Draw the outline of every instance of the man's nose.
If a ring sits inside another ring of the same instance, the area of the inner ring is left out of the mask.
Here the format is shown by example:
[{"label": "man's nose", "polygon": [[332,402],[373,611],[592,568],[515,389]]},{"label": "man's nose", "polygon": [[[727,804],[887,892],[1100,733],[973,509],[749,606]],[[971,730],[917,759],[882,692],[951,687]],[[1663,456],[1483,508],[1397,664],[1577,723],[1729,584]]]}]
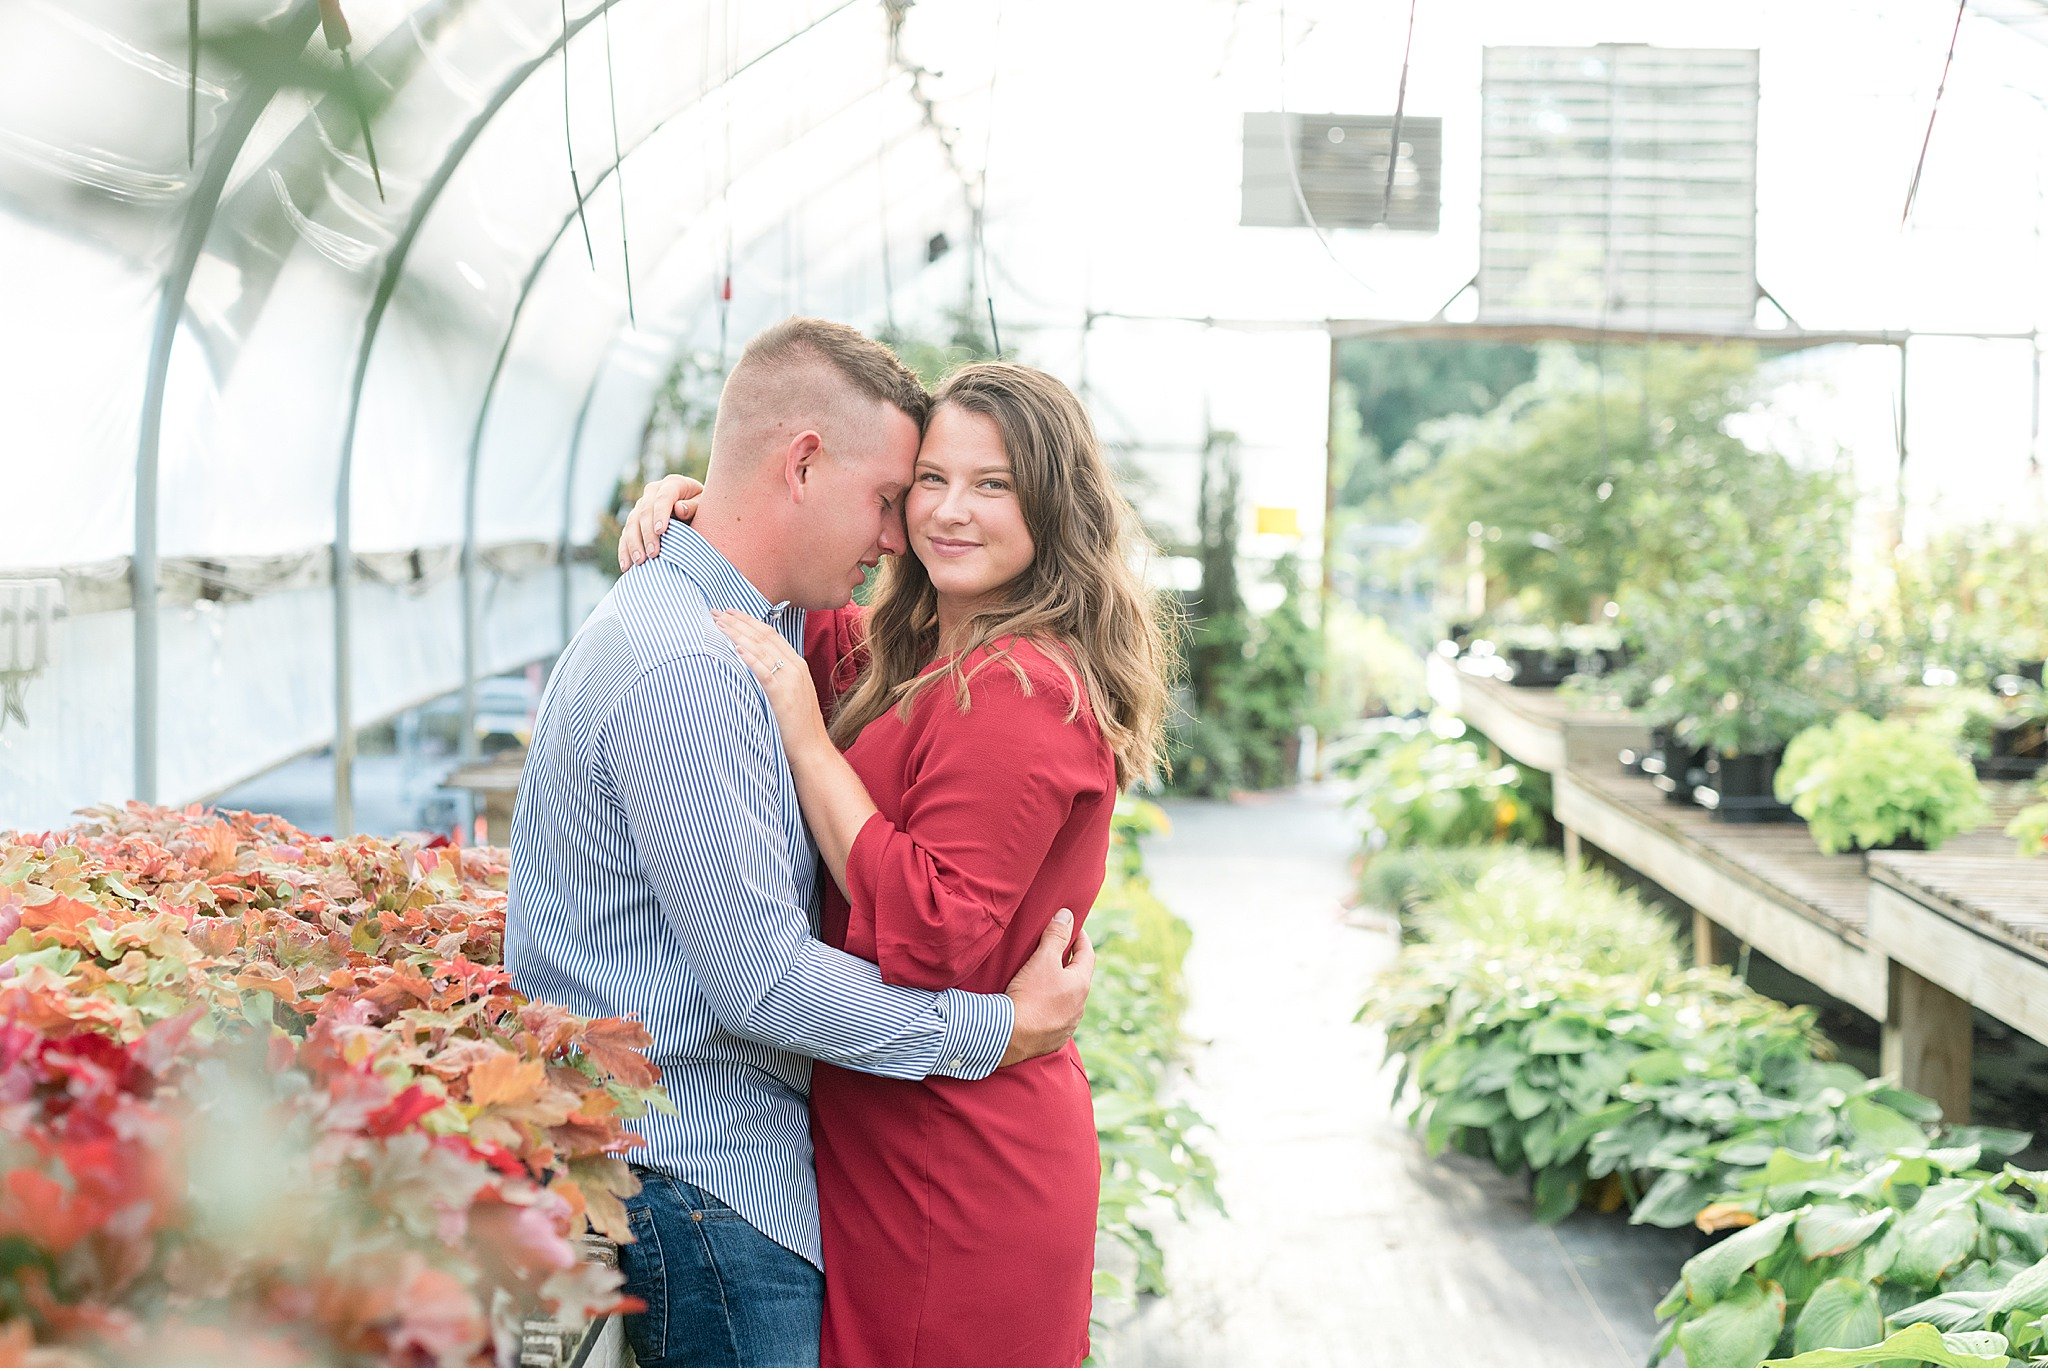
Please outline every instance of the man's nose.
[{"label": "man's nose", "polygon": [[907,548],[907,535],[904,517],[900,504],[890,510],[884,517],[879,539],[879,546],[884,555],[901,555]]}]

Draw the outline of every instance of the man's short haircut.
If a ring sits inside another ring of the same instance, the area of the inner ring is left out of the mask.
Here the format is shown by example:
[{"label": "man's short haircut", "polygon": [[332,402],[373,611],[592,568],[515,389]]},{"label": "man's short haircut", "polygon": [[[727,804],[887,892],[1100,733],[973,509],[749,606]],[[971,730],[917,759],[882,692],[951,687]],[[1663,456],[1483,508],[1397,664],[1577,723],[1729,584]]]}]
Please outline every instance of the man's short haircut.
[{"label": "man's short haircut", "polygon": [[821,361],[837,373],[847,384],[870,400],[890,404],[912,418],[922,428],[930,412],[930,395],[920,380],[890,349],[843,323],[797,315],[768,328],[748,343],[735,370],[753,366],[772,371],[807,361]]}]

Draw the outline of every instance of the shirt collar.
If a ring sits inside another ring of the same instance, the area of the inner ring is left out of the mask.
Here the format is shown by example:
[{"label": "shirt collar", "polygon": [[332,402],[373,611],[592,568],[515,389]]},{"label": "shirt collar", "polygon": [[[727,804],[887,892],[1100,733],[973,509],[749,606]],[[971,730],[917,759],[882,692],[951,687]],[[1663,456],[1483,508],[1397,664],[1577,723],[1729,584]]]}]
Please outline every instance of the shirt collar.
[{"label": "shirt collar", "polygon": [[710,608],[732,610],[769,623],[781,624],[795,612],[789,602],[772,603],[722,555],[688,525],[673,521],[663,533],[658,559],[677,569],[700,588]]}]

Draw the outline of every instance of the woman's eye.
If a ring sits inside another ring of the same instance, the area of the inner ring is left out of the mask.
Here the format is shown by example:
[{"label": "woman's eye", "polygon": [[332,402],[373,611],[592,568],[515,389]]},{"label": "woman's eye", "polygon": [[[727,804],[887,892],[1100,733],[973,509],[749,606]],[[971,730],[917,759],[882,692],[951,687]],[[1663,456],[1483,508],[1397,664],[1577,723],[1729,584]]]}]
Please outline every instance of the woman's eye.
[{"label": "woman's eye", "polygon": [[918,479],[922,482],[928,485],[936,483],[942,483],[942,479],[937,473],[931,472],[921,473]]},{"label": "woman's eye", "polygon": [[999,479],[990,478],[982,483],[984,487],[994,491],[1005,491],[1009,488],[1007,483]]}]

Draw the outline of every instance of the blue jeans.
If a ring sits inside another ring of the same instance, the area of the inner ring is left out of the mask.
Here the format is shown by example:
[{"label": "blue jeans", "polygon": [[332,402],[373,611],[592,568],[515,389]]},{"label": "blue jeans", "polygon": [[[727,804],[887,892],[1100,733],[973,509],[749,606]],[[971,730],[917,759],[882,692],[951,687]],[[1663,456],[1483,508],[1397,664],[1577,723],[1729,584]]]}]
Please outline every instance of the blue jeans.
[{"label": "blue jeans", "polygon": [[759,1232],[727,1204],[694,1185],[636,1165],[643,1190],[625,1202],[635,1241],[620,1248],[625,1293],[645,1302],[645,1312],[626,1317],[626,1335],[640,1366],[814,1366],[818,1365],[823,1274],[809,1262]]}]

